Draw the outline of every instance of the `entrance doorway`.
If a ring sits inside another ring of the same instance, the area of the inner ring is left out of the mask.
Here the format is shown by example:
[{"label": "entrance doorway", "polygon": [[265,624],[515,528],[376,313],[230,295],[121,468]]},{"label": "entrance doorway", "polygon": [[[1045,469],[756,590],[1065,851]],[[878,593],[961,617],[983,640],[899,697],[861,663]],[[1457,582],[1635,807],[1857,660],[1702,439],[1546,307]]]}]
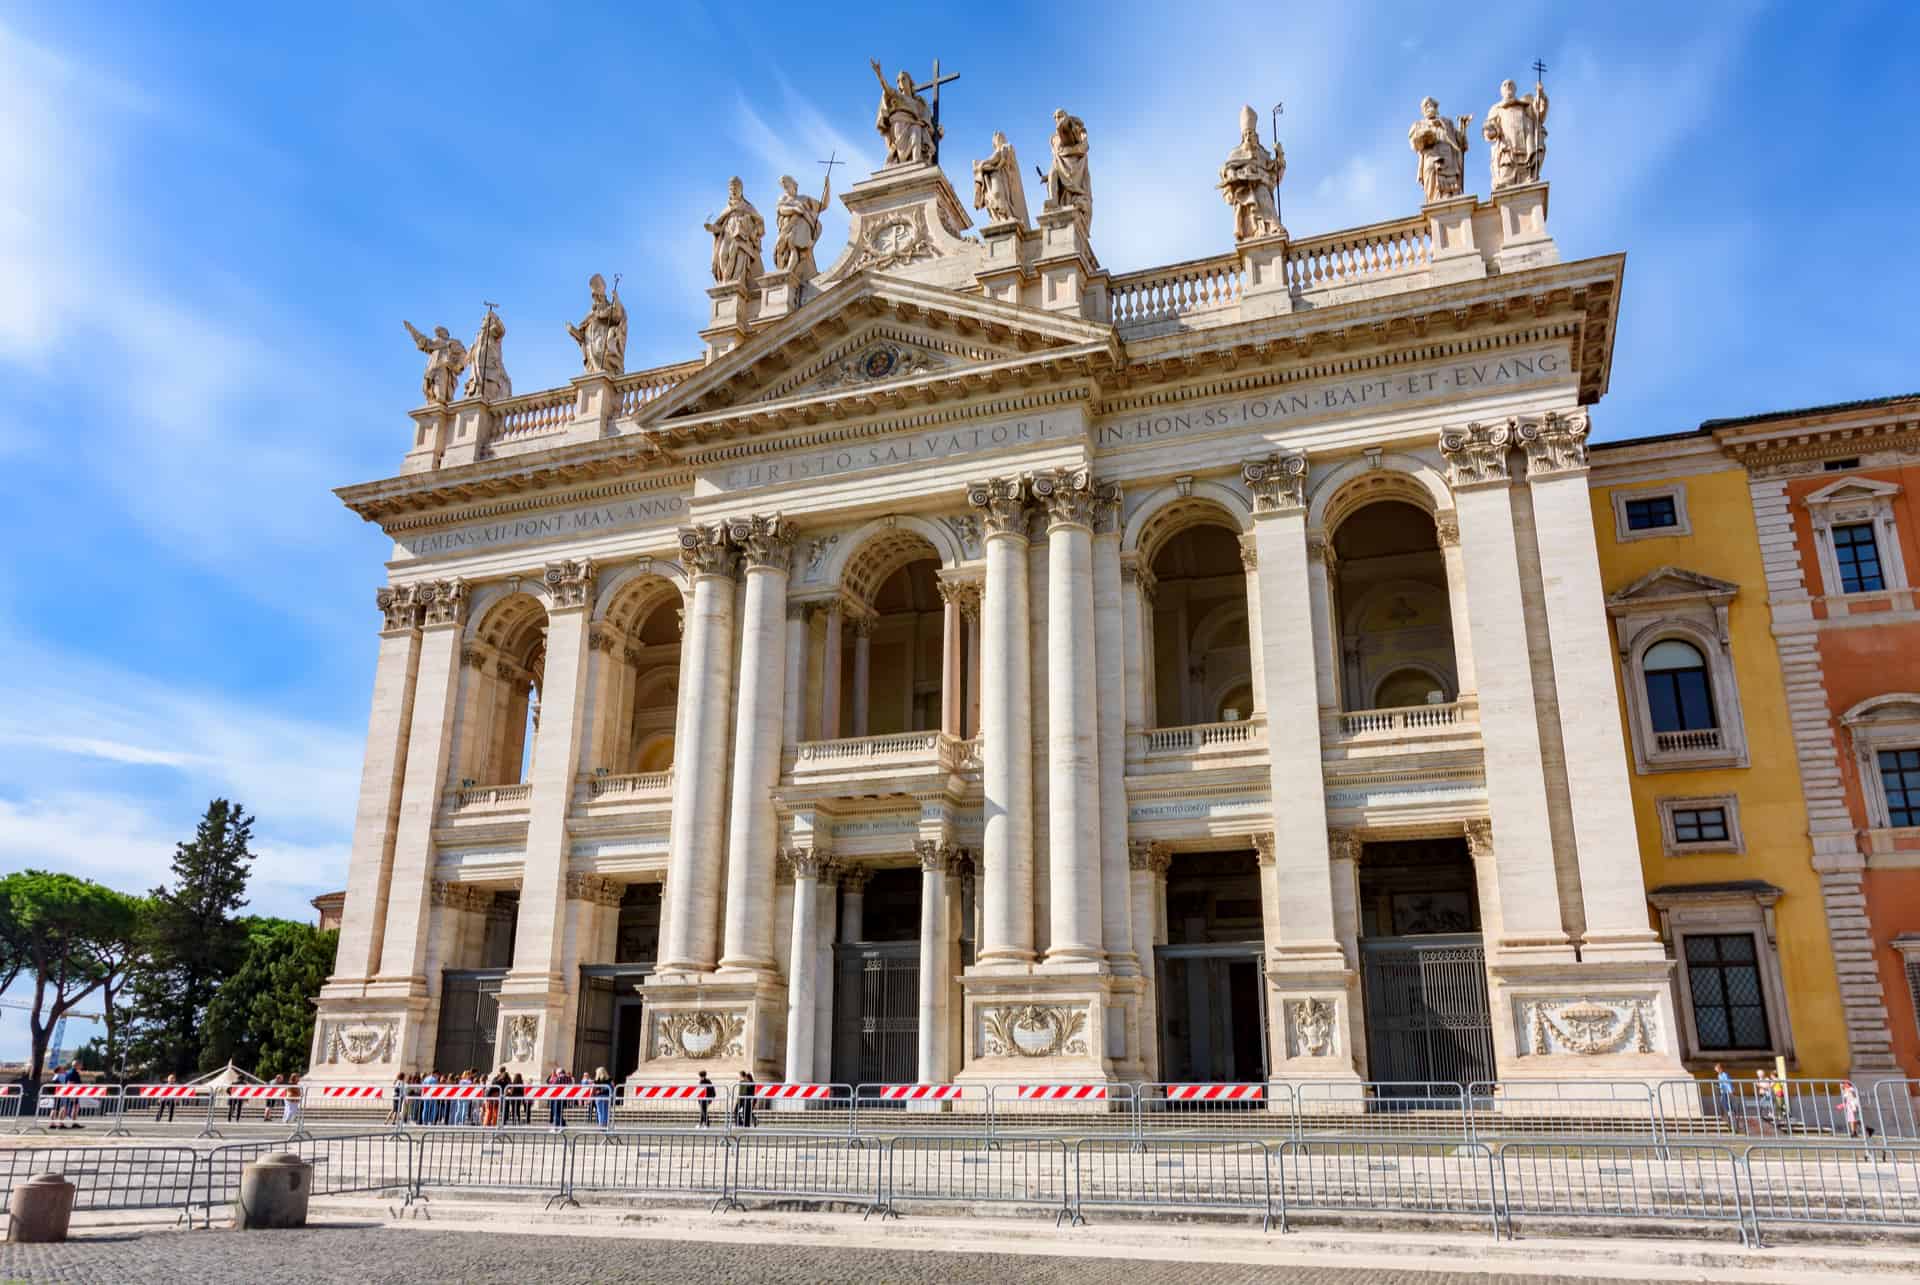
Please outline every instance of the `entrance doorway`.
[{"label": "entrance doorway", "polygon": [[644,1006],[638,990],[649,970],[625,965],[582,966],[579,1009],[576,1027],[574,1071],[589,1073],[604,1065],[617,1083],[623,1081],[639,1067]]},{"label": "entrance doorway", "polygon": [[443,973],[441,1011],[432,1066],[426,1069],[457,1075],[467,1069],[490,1072],[496,1064],[493,1059],[498,1018],[498,995],[506,974],[506,968],[447,970]]},{"label": "entrance doorway", "polygon": [[1364,845],[1360,870],[1361,956],[1370,1080],[1405,1083],[1407,1095],[1422,1096],[1421,1084],[1489,1081],[1495,1074],[1485,959],[1472,863],[1461,838]]},{"label": "entrance doorway", "polygon": [[1267,1077],[1267,1030],[1259,874],[1252,852],[1176,854],[1167,879],[1167,944],[1155,948],[1162,1076],[1169,1082],[1259,1082]]},{"label": "entrance doorway", "polygon": [[875,870],[862,893],[858,925],[843,906],[842,928],[857,930],[858,939],[836,944],[831,1073],[834,1082],[852,1084],[913,1083],[918,1077],[918,1034],[920,1019],[918,990],[920,870],[916,867]]}]

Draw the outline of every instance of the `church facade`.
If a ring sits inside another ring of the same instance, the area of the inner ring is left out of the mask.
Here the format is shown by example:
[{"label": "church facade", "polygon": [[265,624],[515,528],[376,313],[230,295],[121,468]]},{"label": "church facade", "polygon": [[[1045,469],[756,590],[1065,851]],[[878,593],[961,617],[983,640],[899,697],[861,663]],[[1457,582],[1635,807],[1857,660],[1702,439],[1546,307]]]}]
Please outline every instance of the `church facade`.
[{"label": "church facade", "polygon": [[978,228],[938,162],[939,129],[909,80],[881,84],[888,164],[844,193],[850,240],[829,267],[814,264],[820,202],[787,183],[768,272],[762,219],[738,184],[715,223],[710,322],[698,360],[625,372],[625,306],[598,281],[579,338],[586,371],[562,387],[509,396],[497,317],[474,345],[413,332],[430,365],[400,472],[339,494],[395,541],[379,600],[379,655],[336,972],[322,992],[313,1075],[384,1082],[400,1069],[601,1067],[634,1082],[732,1076],[830,1082],[1655,1079],[1684,1074],[1672,964],[1650,919],[1587,475],[1588,416],[1607,390],[1624,259],[1561,260],[1547,227],[1542,93],[1494,106],[1491,197],[1462,194],[1463,132],[1430,110],[1414,131],[1424,202],[1409,217],[1330,235],[1291,237],[1272,198],[1286,164],[1249,112],[1221,174],[1223,255],[1141,272],[1109,273],[1096,256],[1087,124],[1060,112],[1037,218],[1004,137],[974,169]]}]

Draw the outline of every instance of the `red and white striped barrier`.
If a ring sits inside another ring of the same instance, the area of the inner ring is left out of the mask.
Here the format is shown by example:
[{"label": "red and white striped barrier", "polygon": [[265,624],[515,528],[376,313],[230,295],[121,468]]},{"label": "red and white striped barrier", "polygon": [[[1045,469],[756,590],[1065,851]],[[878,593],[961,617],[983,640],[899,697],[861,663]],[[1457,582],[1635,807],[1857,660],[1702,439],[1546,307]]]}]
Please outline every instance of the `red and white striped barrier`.
[{"label": "red and white striped barrier", "polygon": [[827,1084],[774,1084],[739,1085],[743,1089],[752,1089],[751,1096],[764,1100],[795,1099],[811,1100],[828,1098],[831,1094],[831,1086]]},{"label": "red and white striped barrier", "polygon": [[943,1101],[959,1100],[962,1096],[962,1085],[916,1084],[912,1085],[891,1085],[879,1086],[878,1100],[920,1100]]},{"label": "red and white striped barrier", "polygon": [[524,1090],[524,1097],[530,1100],[538,1099],[581,1100],[590,1098],[594,1095],[597,1086],[590,1084],[558,1084],[529,1086]]},{"label": "red and white striped barrier", "polygon": [[0,1085],[0,1098],[5,1098],[19,1096],[22,1092],[20,1084],[12,1084],[10,1085]]},{"label": "red and white striped barrier", "polygon": [[113,1087],[105,1085],[62,1084],[46,1086],[42,1091],[44,1095],[56,1098],[97,1098],[109,1096]]},{"label": "red and white striped barrier", "polygon": [[336,1099],[360,1099],[378,1101],[383,1101],[387,1099],[389,1092],[388,1086],[376,1085],[307,1085],[310,1096],[323,1100]]},{"label": "red and white striped barrier", "polygon": [[658,1084],[629,1086],[625,1094],[628,1101],[645,1100],[677,1100],[702,1098],[710,1089],[718,1097],[719,1085],[703,1085],[695,1083],[689,1084],[662,1085]]},{"label": "red and white striped barrier", "polygon": [[180,1099],[204,1096],[209,1091],[202,1086],[173,1084],[149,1084],[131,1086],[137,1097],[145,1099]]},{"label": "red and white striped barrier", "polygon": [[[488,1096],[491,1090],[489,1085],[459,1085],[432,1085],[410,1086],[408,1091],[410,1096],[434,1099],[475,1099]],[[528,1090],[527,1096],[533,1096],[532,1090]]]},{"label": "red and white striped barrier", "polygon": [[1168,1101],[1255,1101],[1264,1100],[1264,1086],[1257,1084],[1176,1084],[1166,1086],[1165,1096]]},{"label": "red and white striped barrier", "polygon": [[297,1097],[300,1091],[299,1086],[283,1085],[232,1085],[227,1087],[226,1092],[229,1099],[289,1099]]},{"label": "red and white striped barrier", "polygon": [[1048,1100],[1104,1101],[1108,1098],[1109,1092],[1108,1086],[1103,1084],[1042,1084],[1040,1085],[1015,1085],[1015,1100],[1031,1101]]}]

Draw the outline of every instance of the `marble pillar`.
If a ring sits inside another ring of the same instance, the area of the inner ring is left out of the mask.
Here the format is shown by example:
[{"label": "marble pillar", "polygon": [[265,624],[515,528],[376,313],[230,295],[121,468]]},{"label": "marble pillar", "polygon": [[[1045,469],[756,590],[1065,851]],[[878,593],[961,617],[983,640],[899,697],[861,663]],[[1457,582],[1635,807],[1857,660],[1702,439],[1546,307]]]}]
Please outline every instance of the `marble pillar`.
[{"label": "marble pillar", "polygon": [[837,862],[828,862],[822,869],[816,896],[817,900],[815,946],[815,957],[813,1078],[817,1083],[830,1081],[833,1042],[832,1005],[835,974],[836,906],[843,869]]},{"label": "marble pillar", "polygon": [[980,735],[981,680],[981,637],[982,597],[979,584],[969,585],[970,592],[962,598],[960,606],[965,623],[966,715],[964,735],[970,739]]},{"label": "marble pillar", "polygon": [[726,784],[727,717],[732,683],[736,551],[721,525],[682,529],[679,546],[694,585],[682,650],[680,741],[676,746],[673,779],[673,824],[670,830],[665,914],[658,973],[697,973],[715,967],[721,847],[727,799]]},{"label": "marble pillar", "polygon": [[772,953],[772,907],[776,821],[771,793],[778,779],[785,722],[787,647],[786,595],[795,535],[792,524],[781,517],[756,515],[729,523],[728,540],[741,551],[746,591],[741,633],[740,678],[735,727],[722,968],[750,972],[769,972],[776,968]]},{"label": "marble pillar", "polygon": [[944,1047],[948,1016],[948,998],[953,971],[947,892],[948,874],[953,855],[950,847],[937,841],[921,840],[914,845],[921,869],[920,926],[920,954],[918,976],[919,1025],[917,1032],[917,1080],[922,1083],[940,1082],[946,1065]]},{"label": "marble pillar", "polygon": [[804,738],[805,689],[807,676],[808,609],[804,603],[788,603],[785,614],[786,622],[785,699],[783,705],[783,744],[791,748]]},{"label": "marble pillar", "polygon": [[944,734],[957,738],[964,738],[963,624],[961,614],[960,599],[964,586],[941,579],[937,584],[943,606],[942,618],[941,711],[939,727]]},{"label": "marble pillar", "polygon": [[1092,575],[1092,529],[1095,489],[1087,472],[1063,469],[1037,476],[1031,484],[1047,515],[1048,563],[1048,808],[1050,932],[1046,963],[1083,963],[1102,961],[1100,839],[1096,666],[1088,664],[1083,650],[1094,635]]},{"label": "marble pillar", "polygon": [[839,939],[843,942],[865,941],[864,908],[864,890],[870,881],[873,873],[872,867],[858,864],[843,864],[840,869],[840,908]]},{"label": "marble pillar", "polygon": [[1028,588],[1028,497],[1025,479],[1005,476],[969,486],[968,501],[980,511],[985,534],[987,572],[982,606],[981,711],[983,806],[982,866],[979,877],[983,902],[983,933],[976,959],[979,967],[1022,966],[1034,959],[1032,910],[1033,866],[1032,742],[1028,731],[1032,707]]},{"label": "marble pillar", "polygon": [[[1242,717],[1262,718],[1265,713],[1266,684],[1264,678],[1264,662],[1260,631],[1261,616],[1257,570],[1257,540],[1254,531],[1241,533],[1237,541],[1243,568],[1246,595],[1252,693],[1251,709],[1239,711]],[[1207,718],[1217,717],[1214,712],[1209,711]]]},{"label": "marble pillar", "polygon": [[1149,1080],[1159,1079],[1158,971],[1154,949],[1156,920],[1156,880],[1162,879],[1170,859],[1164,845],[1145,840],[1131,840],[1128,844],[1130,891],[1129,906],[1132,923],[1131,933],[1145,976],[1150,980],[1143,990],[1138,1020],[1146,1074]]},{"label": "marble pillar", "polygon": [[1457,681],[1457,701],[1477,703],[1477,693],[1465,561],[1461,545],[1457,511],[1445,510],[1435,515],[1436,537],[1441,551],[1446,572]]},{"label": "marble pillar", "polygon": [[824,619],[824,635],[822,651],[822,679],[818,739],[833,740],[841,737],[842,671],[842,631],[844,616],[844,605],[837,600],[822,605],[819,609]]},{"label": "marble pillar", "polygon": [[1308,601],[1314,639],[1316,699],[1322,712],[1335,713],[1342,707],[1340,654],[1338,636],[1339,624],[1334,606],[1334,552],[1331,540],[1325,533],[1309,532],[1307,539]]},{"label": "marble pillar", "polygon": [[1127,712],[1114,695],[1123,687],[1127,666],[1120,559],[1120,490],[1115,485],[1096,488],[1093,547],[1093,595],[1099,820],[1097,852],[1100,870],[1102,943],[1110,967],[1118,974],[1132,976],[1140,972],[1132,931],[1127,835],[1128,817],[1124,782]]},{"label": "marble pillar", "polygon": [[870,727],[871,691],[871,642],[875,622],[873,616],[862,614],[852,621],[853,646],[852,737],[867,737]]},{"label": "marble pillar", "polygon": [[788,984],[786,1075],[789,1081],[806,1081],[812,1079],[815,1027],[818,951],[819,876],[827,855],[815,849],[794,849],[785,854],[794,875],[793,909]]}]

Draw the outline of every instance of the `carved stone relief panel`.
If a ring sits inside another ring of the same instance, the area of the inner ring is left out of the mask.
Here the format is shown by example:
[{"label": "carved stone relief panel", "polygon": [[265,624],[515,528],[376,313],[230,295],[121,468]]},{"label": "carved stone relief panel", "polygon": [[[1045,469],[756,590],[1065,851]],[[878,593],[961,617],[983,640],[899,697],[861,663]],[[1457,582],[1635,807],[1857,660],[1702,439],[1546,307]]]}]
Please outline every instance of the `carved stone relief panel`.
[{"label": "carved stone relief panel", "polygon": [[1089,1010],[1083,1005],[1011,1004],[986,1007],[981,1010],[981,1034],[980,1055],[988,1057],[1017,1057],[1084,1056],[1089,1052],[1086,1040]]}]

